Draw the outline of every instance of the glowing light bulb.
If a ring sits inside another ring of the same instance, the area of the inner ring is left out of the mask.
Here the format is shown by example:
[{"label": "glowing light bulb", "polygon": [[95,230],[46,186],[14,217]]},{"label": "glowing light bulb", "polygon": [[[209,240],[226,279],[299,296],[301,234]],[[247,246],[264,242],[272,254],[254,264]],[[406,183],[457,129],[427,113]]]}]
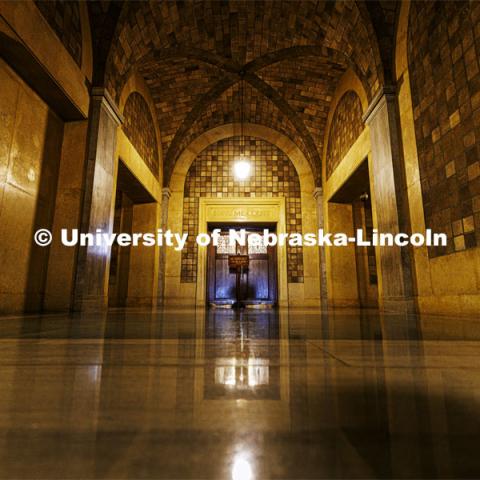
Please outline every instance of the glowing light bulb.
[{"label": "glowing light bulb", "polygon": [[247,179],[250,175],[251,166],[249,162],[245,159],[242,156],[239,160],[234,163],[234,175],[237,180],[242,181]]}]

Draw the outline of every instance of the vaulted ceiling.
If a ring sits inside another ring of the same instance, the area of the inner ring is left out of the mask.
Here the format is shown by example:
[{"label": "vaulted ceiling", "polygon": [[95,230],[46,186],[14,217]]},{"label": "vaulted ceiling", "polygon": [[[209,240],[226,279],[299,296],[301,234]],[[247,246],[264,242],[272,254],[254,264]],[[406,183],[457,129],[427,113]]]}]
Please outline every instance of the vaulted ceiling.
[{"label": "vaulted ceiling", "polygon": [[164,180],[167,185],[177,157],[189,143],[208,129],[227,123],[241,121],[240,82],[244,80],[244,121],[268,126],[286,135],[294,141],[309,160],[316,180],[320,182],[324,130],[333,93],[340,77],[347,68],[352,68],[360,78],[370,98],[384,81],[384,72],[376,34],[365,3],[338,1],[203,1],[126,2],[120,12],[106,66],[105,80],[108,90],[118,99],[124,84],[133,70],[144,77],[154,100],[162,138]]}]

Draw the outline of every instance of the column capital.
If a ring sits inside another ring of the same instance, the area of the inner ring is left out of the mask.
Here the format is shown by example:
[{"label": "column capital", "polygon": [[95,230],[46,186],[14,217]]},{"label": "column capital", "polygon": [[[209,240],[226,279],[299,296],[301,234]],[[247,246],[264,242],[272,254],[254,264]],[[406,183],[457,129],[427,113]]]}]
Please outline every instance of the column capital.
[{"label": "column capital", "polygon": [[124,118],[119,109],[117,105],[107,90],[103,87],[93,87],[91,90],[91,96],[93,100],[102,103],[105,107],[111,117],[119,127],[122,123],[123,125]]},{"label": "column capital", "polygon": [[321,197],[323,196],[323,188],[321,187],[316,187],[313,192],[313,197],[317,200]]},{"label": "column capital", "polygon": [[171,189],[169,187],[166,187],[162,188],[162,198],[167,198],[168,200],[171,196]]},{"label": "column capital", "polygon": [[376,114],[379,108],[385,101],[392,100],[396,99],[396,85],[387,85],[380,88],[376,93],[370,103],[365,113],[362,118],[363,122],[368,125],[372,121]]}]

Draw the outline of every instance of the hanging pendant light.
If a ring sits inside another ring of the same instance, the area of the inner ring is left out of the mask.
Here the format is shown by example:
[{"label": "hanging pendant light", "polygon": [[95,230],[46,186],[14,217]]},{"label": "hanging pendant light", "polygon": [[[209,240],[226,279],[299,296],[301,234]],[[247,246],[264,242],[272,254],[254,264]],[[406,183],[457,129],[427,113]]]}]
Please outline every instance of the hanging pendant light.
[{"label": "hanging pendant light", "polygon": [[240,154],[235,161],[233,168],[234,172],[234,176],[236,180],[240,181],[244,181],[248,179],[250,175],[251,171],[251,165],[249,160],[245,153],[244,119],[244,73],[242,70],[240,73],[241,78],[240,83],[240,93],[241,109],[240,130],[241,128],[240,137]]}]

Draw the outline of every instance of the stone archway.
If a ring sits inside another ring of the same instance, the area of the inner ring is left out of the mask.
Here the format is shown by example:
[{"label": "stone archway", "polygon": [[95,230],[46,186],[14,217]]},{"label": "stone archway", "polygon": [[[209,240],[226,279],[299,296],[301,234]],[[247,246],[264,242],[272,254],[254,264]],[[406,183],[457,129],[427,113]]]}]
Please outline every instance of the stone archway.
[{"label": "stone archway", "polygon": [[[307,159],[301,151],[290,139],[276,131],[264,126],[248,123],[243,126],[244,135],[258,138],[266,141],[274,145],[284,152],[290,159],[298,174],[300,183],[302,215],[303,221],[302,228],[304,233],[317,231],[317,215],[314,194],[315,186],[314,177]],[[168,210],[168,229],[179,233],[182,229],[184,184],[189,168],[199,153],[209,146],[221,140],[234,136],[239,135],[241,131],[240,124],[228,124],[207,131],[190,144],[179,157],[171,176],[169,185],[170,195]],[[317,248],[304,248],[304,283],[288,284],[284,281],[285,286],[283,297],[279,299],[281,305],[318,306],[320,302],[319,252]],[[165,271],[165,303],[170,304],[202,304],[202,286],[197,283],[180,283],[181,253],[173,251],[167,255]],[[263,198],[258,198],[260,204]]]}]

